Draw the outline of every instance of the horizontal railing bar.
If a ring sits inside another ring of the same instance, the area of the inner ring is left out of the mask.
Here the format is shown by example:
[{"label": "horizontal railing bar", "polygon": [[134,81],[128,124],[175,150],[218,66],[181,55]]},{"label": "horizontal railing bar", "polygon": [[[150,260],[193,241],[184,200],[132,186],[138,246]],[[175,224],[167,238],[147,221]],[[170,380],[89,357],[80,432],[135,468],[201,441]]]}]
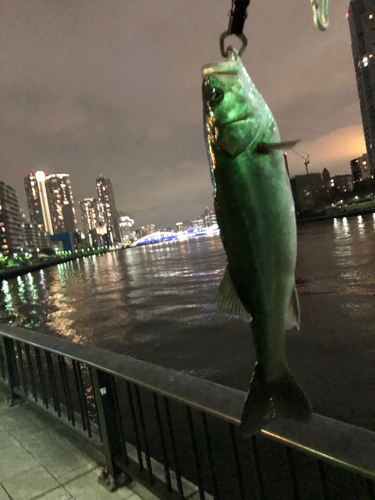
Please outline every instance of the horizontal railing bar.
[{"label": "horizontal railing bar", "polygon": [[[245,396],[243,392],[202,379],[191,376],[120,354],[108,351],[92,346],[78,344],[61,338],[7,325],[0,325],[0,335],[1,335],[39,347],[55,354],[79,361],[162,395],[238,425]],[[232,397],[236,394],[237,398]]]},{"label": "horizontal railing bar", "polygon": [[[0,334],[5,336],[87,364],[173,400],[187,405],[236,425],[240,424],[241,415],[246,393],[205,380],[95,347],[73,343],[68,340],[8,325],[0,325]],[[313,414],[311,420],[306,423],[278,420],[271,423],[262,430],[263,434],[279,442],[332,464],[369,478],[375,479],[375,433],[370,431],[319,415]]]}]

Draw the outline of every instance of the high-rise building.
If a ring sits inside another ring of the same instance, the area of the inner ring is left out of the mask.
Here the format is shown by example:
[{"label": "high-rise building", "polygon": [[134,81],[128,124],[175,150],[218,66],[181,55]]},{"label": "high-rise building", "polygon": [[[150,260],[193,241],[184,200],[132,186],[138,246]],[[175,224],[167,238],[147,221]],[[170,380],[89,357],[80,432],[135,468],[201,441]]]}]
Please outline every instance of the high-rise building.
[{"label": "high-rise building", "polygon": [[21,216],[17,193],[13,188],[0,181],[0,254],[7,258],[16,252],[23,250],[24,240],[23,222]]},{"label": "high-rise building", "polygon": [[124,244],[128,244],[136,239],[136,234],[134,230],[134,220],[130,216],[123,212],[118,212],[119,220],[120,232],[121,238],[121,242]]},{"label": "high-rise building", "polygon": [[370,172],[366,154],[365,154],[360,157],[352,160],[350,161],[350,165],[354,184],[363,180],[370,177]]},{"label": "high-rise building", "polygon": [[35,225],[41,230],[49,234],[53,234],[53,230],[46,188],[46,177],[44,171],[37,171],[33,170],[29,175],[24,178],[24,183],[27,201],[30,217],[30,222]]},{"label": "high-rise building", "polygon": [[75,213],[74,203],[70,181],[69,174],[49,174],[46,178],[46,188],[48,199],[52,225],[53,230],[53,234],[58,234],[66,232],[75,232],[77,228],[77,223]]},{"label": "high-rise building", "polygon": [[24,225],[26,222],[26,214],[24,209],[22,208],[20,208],[20,211],[21,219]]},{"label": "high-rise building", "polygon": [[118,217],[112,183],[110,179],[101,175],[96,180],[96,187],[98,198],[98,214],[100,223],[105,229],[109,239],[109,244],[113,244],[115,241],[120,242],[120,231]]},{"label": "high-rise building", "polygon": [[83,225],[83,231],[86,237],[90,234],[91,231],[96,229],[97,224],[98,220],[98,212],[97,199],[93,198],[86,198],[82,201],[79,201],[78,203],[80,207],[80,211]]},{"label": "high-rise building", "polygon": [[359,98],[369,166],[371,175],[375,176],[375,5],[373,0],[351,0],[347,17],[349,22],[355,71]]}]

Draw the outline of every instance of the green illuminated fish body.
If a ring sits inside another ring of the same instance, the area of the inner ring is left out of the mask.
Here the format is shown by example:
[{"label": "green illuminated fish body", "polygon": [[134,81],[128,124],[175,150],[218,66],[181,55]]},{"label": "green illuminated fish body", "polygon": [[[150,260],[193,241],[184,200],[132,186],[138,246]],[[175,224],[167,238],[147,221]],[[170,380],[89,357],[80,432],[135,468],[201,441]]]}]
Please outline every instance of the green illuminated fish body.
[{"label": "green illuminated fish body", "polygon": [[252,319],[252,329],[256,348],[257,362],[243,413],[241,427],[246,434],[257,432],[273,418],[289,418],[306,421],[311,413],[311,407],[303,392],[295,382],[289,370],[285,356],[285,330],[294,326],[299,327],[299,304],[295,284],[296,249],[297,243],[294,205],[282,151],[296,143],[281,143],[276,123],[268,107],[249,77],[235,49],[229,48],[226,62],[205,65],[202,70],[205,134],[212,179],[216,215],[228,261],[228,265],[219,289],[218,298],[219,305],[244,319]]}]

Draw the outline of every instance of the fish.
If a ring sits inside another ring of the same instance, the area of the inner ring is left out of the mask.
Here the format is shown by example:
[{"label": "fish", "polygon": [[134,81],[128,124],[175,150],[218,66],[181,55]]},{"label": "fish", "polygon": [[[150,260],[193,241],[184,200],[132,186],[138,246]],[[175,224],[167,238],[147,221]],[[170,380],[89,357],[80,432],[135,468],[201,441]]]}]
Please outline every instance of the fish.
[{"label": "fish", "polygon": [[295,381],[287,363],[285,352],[285,340],[286,330],[300,325],[300,309],[295,283],[295,273],[297,250],[297,238],[295,209],[290,184],[285,165],[283,151],[294,146],[297,141],[281,142],[277,124],[269,108],[249,76],[236,50],[229,46],[226,61],[205,65],[202,69],[203,84],[202,88],[205,140],[210,168],[215,210],[222,241],[227,257],[227,266],[218,291],[218,305],[227,311],[251,323],[257,360],[242,414],[241,427],[243,433],[250,436],[258,432],[274,419],[283,418],[307,422],[312,414],[311,404],[300,387]]}]

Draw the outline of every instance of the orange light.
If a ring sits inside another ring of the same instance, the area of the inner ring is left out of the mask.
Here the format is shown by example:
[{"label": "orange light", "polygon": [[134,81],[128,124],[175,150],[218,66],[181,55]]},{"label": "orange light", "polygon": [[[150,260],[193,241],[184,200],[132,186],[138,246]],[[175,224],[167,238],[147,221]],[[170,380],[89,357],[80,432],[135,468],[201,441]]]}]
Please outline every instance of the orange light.
[{"label": "orange light", "polygon": [[346,18],[350,17],[349,16],[349,13],[346,13]]}]

